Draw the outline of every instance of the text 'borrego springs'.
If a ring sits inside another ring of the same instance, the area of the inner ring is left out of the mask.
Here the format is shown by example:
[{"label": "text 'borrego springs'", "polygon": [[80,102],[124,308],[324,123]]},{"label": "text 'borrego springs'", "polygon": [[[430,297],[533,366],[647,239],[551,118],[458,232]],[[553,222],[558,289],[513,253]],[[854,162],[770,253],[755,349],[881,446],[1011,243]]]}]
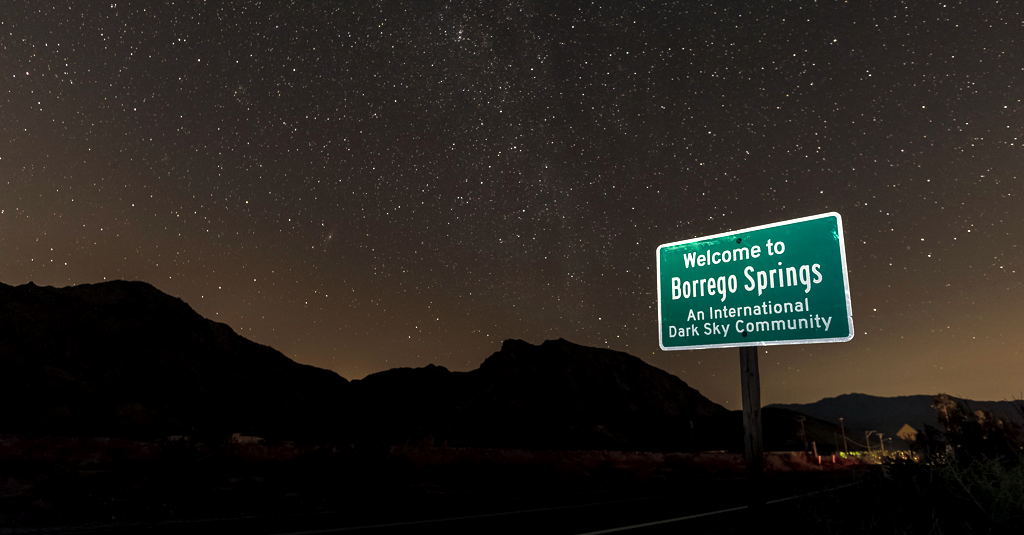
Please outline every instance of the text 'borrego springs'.
[{"label": "text 'borrego springs'", "polygon": [[[686,280],[681,277],[671,277],[671,299],[675,300],[720,295],[720,301],[725,302],[728,294],[734,294],[741,288],[748,292],[757,291],[758,297],[767,290],[795,286],[803,286],[805,293],[809,293],[814,285],[822,282],[821,264],[816,263],[797,266],[786,266],[781,259],[776,269],[758,270],[748,264],[741,273],[745,280],[743,286],[739,286],[739,278],[735,274],[716,277]],[[699,267],[745,261],[760,258],[764,252],[769,256],[782,256],[785,252],[785,242],[768,239],[763,251],[759,245],[732,248],[722,251],[706,251],[702,253],[692,252],[684,254],[684,268]]]}]

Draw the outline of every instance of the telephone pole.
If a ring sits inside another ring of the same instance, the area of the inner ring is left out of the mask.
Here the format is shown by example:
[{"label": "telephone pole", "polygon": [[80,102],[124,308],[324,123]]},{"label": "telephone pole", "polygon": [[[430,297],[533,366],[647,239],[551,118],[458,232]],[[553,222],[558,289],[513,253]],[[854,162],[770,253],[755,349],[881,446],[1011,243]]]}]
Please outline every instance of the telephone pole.
[{"label": "telephone pole", "polygon": [[845,418],[841,417],[839,418],[841,425],[842,435],[844,443],[844,449],[847,454],[849,454],[849,452],[846,435],[845,434],[844,419]]},{"label": "telephone pole", "polygon": [[805,454],[809,451],[808,440],[806,434],[804,421],[805,422],[806,418],[802,415],[797,418],[800,423],[801,427],[800,435],[803,441],[804,449]]}]

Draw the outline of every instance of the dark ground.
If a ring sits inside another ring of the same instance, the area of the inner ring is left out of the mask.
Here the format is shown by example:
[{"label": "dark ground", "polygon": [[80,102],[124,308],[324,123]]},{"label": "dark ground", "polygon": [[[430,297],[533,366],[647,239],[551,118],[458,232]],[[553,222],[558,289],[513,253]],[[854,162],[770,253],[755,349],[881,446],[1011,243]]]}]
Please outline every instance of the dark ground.
[{"label": "dark ground", "polygon": [[[419,530],[425,520],[449,532],[518,532],[534,526],[579,533],[744,506],[748,483],[739,455],[726,453],[558,452],[440,448],[397,448],[363,449],[334,445],[201,445],[142,442],[119,439],[31,437],[0,435],[0,532],[104,531],[162,533],[189,531],[201,526],[265,533],[277,533],[399,523],[389,528],[374,528],[375,532]],[[769,501],[863,482],[869,469],[863,465],[835,466],[827,461],[822,467],[788,455],[771,455],[764,490]],[[745,512],[716,515],[717,530],[747,517]],[[789,502],[768,507],[792,509]],[[685,521],[696,526],[711,520]],[[456,518],[438,524],[435,519]]]}]

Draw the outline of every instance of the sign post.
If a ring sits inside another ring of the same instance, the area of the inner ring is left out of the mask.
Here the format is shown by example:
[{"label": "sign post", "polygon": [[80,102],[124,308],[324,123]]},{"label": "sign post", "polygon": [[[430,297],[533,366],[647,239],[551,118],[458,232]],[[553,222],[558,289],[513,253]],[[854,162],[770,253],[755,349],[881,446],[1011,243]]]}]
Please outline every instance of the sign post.
[{"label": "sign post", "polygon": [[841,216],[833,212],[662,245],[657,248],[659,344],[663,350],[679,350],[740,347],[740,355],[744,420],[744,451],[755,488],[752,504],[762,501],[757,490],[763,470],[763,447],[757,346],[839,342],[850,341],[854,335],[851,303]]},{"label": "sign post", "polygon": [[[744,436],[744,456],[747,461],[750,476],[756,486],[760,487],[760,480],[763,475],[763,447],[761,413],[760,392],[757,346],[740,347],[741,388],[743,412]],[[759,494],[755,488],[752,499],[756,500]]]}]

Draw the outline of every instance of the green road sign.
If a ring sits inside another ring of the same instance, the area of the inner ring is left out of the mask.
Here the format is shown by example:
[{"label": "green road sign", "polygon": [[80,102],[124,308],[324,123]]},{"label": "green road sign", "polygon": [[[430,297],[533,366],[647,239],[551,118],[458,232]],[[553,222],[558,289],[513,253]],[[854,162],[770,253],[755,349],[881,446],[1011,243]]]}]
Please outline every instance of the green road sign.
[{"label": "green road sign", "polygon": [[854,330],[841,216],[835,212],[662,245],[657,250],[659,331],[659,342],[662,350],[673,350],[813,343],[844,342],[853,339]]}]

